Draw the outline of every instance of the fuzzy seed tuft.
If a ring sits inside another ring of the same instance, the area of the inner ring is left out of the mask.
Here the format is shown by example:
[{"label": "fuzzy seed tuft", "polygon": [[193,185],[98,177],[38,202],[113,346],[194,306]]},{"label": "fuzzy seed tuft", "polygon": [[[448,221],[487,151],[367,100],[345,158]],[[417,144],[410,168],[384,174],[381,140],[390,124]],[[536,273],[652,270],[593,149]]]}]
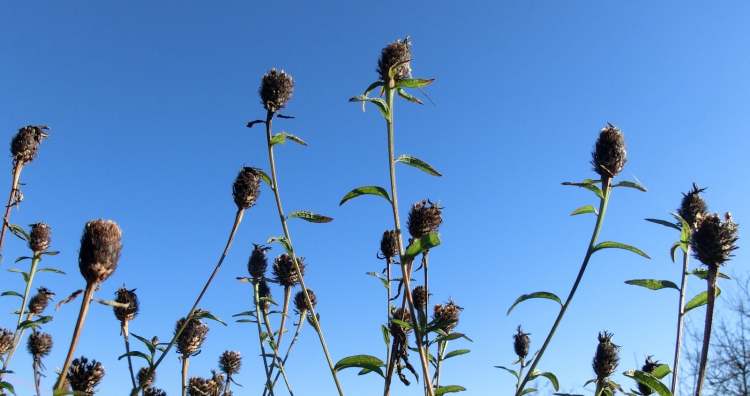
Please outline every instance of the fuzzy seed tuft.
[{"label": "fuzzy seed tuft", "polygon": [[36,156],[38,151],[38,148],[43,139],[47,137],[48,126],[39,126],[27,125],[29,126],[22,127],[13,138],[11,142],[11,154],[15,163],[20,164],[30,163]]},{"label": "fuzzy seed tuft", "polygon": [[381,54],[377,66],[377,72],[381,80],[386,83],[390,81],[389,71],[395,66],[394,80],[400,80],[410,78],[412,73],[410,60],[412,56],[411,51],[411,42],[408,36],[407,38],[397,40],[389,44],[381,50]]},{"label": "fuzzy seed tuft", "polygon": [[14,339],[14,333],[8,330],[9,329],[0,328],[0,355],[2,355],[9,351],[13,347]]},{"label": "fuzzy seed tuft", "polygon": [[226,351],[222,353],[219,359],[219,366],[222,372],[228,376],[234,375],[240,371],[242,361],[240,353],[236,351]]},{"label": "fuzzy seed tuft", "polygon": [[598,344],[594,358],[592,362],[592,366],[599,382],[607,378],[614,373],[619,363],[619,347],[612,342],[612,338],[613,334],[605,331],[598,334]]},{"label": "fuzzy seed tuft", "polygon": [[442,208],[439,206],[428,200],[423,200],[412,205],[408,219],[408,230],[413,239],[418,239],[430,233],[438,230],[438,228],[442,222]]},{"label": "fuzzy seed tuft", "polygon": [[707,266],[721,266],[733,256],[733,251],[737,249],[736,243],[738,239],[738,225],[734,222],[730,213],[726,213],[723,222],[718,214],[714,213],[703,216],[699,216],[697,227],[693,234],[691,241],[691,245],[695,257]]},{"label": "fuzzy seed tuft", "polygon": [[273,272],[276,282],[285,287],[292,287],[300,282],[300,278],[305,275],[305,263],[303,257],[297,257],[297,262],[300,272],[298,273],[291,256],[285,253],[274,260],[273,268]]},{"label": "fuzzy seed tuft", "polygon": [[[311,309],[308,305],[303,291],[298,291],[294,298],[294,302],[296,310],[300,313],[304,311],[311,311]],[[308,288],[307,292],[310,298],[313,308],[317,305],[317,298],[315,294],[312,290]]]},{"label": "fuzzy seed tuft", "polygon": [[147,388],[151,387],[155,381],[155,371],[152,371],[149,376],[149,367],[142,367],[137,374],[138,384],[143,388]]},{"label": "fuzzy seed tuft", "polygon": [[427,291],[423,286],[418,286],[413,289],[412,293],[412,297],[413,301],[415,307],[422,311],[426,308],[429,298]]},{"label": "fuzzy seed tuft", "polygon": [[259,94],[263,105],[266,110],[270,112],[276,112],[285,107],[288,101],[291,99],[294,87],[294,82],[292,76],[284,71],[271,68],[262,78]]},{"label": "fuzzy seed tuft", "polygon": [[380,253],[382,256],[382,258],[388,259],[392,259],[399,255],[398,249],[397,236],[395,230],[386,230],[383,234],[380,244]]},{"label": "fuzzy seed tuft", "polygon": [[517,329],[517,333],[513,335],[514,341],[514,350],[520,361],[521,360],[525,359],[529,352],[530,342],[531,341],[528,333],[523,332],[520,324]]},{"label": "fuzzy seed tuft", "polygon": [[124,287],[117,289],[115,302],[128,305],[124,308],[115,306],[113,309],[116,317],[122,323],[132,321],[137,315],[139,311],[139,301],[134,289],[128,289]]},{"label": "fuzzy seed tuft", "polygon": [[95,360],[90,361],[85,357],[81,357],[73,360],[73,361],[67,374],[67,378],[73,391],[80,392],[87,396],[94,395],[95,389],[104,377],[105,371],[101,363]]},{"label": "fuzzy seed tuft", "polygon": [[706,190],[705,188],[700,188],[693,182],[693,188],[688,192],[683,194],[680,208],[678,210],[679,215],[689,224],[692,229],[695,229],[697,225],[697,220],[705,215],[708,209],[707,205],[700,194]]},{"label": "fuzzy seed tuft", "polygon": [[52,338],[50,334],[34,331],[29,337],[27,343],[27,348],[29,352],[35,359],[39,359],[49,354],[52,348],[53,344]]},{"label": "fuzzy seed tuft", "polygon": [[441,329],[447,333],[450,333],[458,324],[460,318],[460,314],[463,308],[457,305],[452,301],[450,301],[444,305],[438,304],[434,306],[433,320],[439,329]]},{"label": "fuzzy seed tuft", "polygon": [[81,240],[81,246],[79,252],[79,268],[81,273],[89,284],[95,284],[100,283],[107,279],[116,269],[121,254],[122,244],[121,240],[122,236],[120,228],[114,221],[98,219],[98,220],[89,221],[86,225]]},{"label": "fuzzy seed tuft", "polygon": [[[660,364],[658,361],[651,360],[652,356],[648,356],[641,370],[642,371],[651,375],[653,372]],[[648,386],[638,382],[638,390],[640,394],[644,396],[649,396],[655,392]]]},{"label": "fuzzy seed tuft", "polygon": [[51,242],[51,227],[44,223],[37,223],[31,225],[31,229],[29,241],[29,247],[33,252],[37,253],[46,251],[49,247]]},{"label": "fuzzy seed tuft", "polygon": [[[184,329],[177,339],[177,352],[183,356],[183,358],[187,358],[197,353],[200,349],[207,335],[209,327],[196,318],[202,312],[198,308],[191,317]],[[185,322],[186,318],[182,318],[175,324],[175,332],[176,334]]]},{"label": "fuzzy seed tuft", "polygon": [[161,389],[156,388],[152,387],[149,387],[144,389],[144,391],[143,395],[146,396],[167,396],[166,392]]},{"label": "fuzzy seed tuft", "polygon": [[37,288],[37,293],[30,300],[28,306],[28,310],[30,314],[36,315],[40,315],[47,307],[50,301],[55,294],[55,293],[44,287]]},{"label": "fuzzy seed tuft", "polygon": [[253,206],[260,194],[260,187],[261,177],[259,172],[255,168],[249,167],[243,167],[238,174],[233,184],[233,199],[238,209],[247,209]]},{"label": "fuzzy seed tuft", "polygon": [[624,136],[620,129],[609,123],[601,131],[595,145],[595,148],[592,154],[592,164],[595,172],[599,174],[603,179],[612,178],[621,172],[627,160],[627,153],[625,143]]},{"label": "fuzzy seed tuft", "polygon": [[248,264],[248,271],[253,279],[258,280],[264,277],[268,266],[268,262],[266,252],[272,248],[262,245],[254,244],[254,248],[251,254]]}]

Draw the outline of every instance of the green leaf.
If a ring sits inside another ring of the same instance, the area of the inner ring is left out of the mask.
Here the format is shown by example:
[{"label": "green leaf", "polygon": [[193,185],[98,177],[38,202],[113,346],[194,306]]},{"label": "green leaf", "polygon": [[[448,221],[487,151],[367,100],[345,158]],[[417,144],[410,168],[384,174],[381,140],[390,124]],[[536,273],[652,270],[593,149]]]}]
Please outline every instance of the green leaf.
[{"label": "green leaf", "polygon": [[262,181],[266,183],[269,187],[273,188],[273,184],[271,179],[262,169],[258,168],[251,168],[254,169],[260,176]]},{"label": "green leaf", "polygon": [[645,187],[638,183],[633,181],[621,181],[611,186],[614,187],[624,187],[631,188],[639,190],[643,192],[647,192],[647,190]]},{"label": "green leaf", "polygon": [[618,242],[610,241],[606,241],[600,243],[593,247],[592,252],[595,252],[599,250],[606,249],[621,249],[629,251],[637,254],[650,260],[650,257],[646,253],[636,247]]},{"label": "green leaf", "polygon": [[388,192],[384,188],[377,186],[363,186],[354,189],[349,192],[344,196],[340,202],[340,206],[351,199],[363,195],[372,195],[379,196],[385,198],[389,202],[391,202]]},{"label": "green leaf", "polygon": [[372,83],[367,87],[363,93],[364,96],[367,96],[370,92],[376,88],[385,86],[384,85],[384,82],[379,80]]},{"label": "green leaf", "polygon": [[601,199],[603,199],[603,194],[600,188],[594,184],[598,182],[597,180],[586,179],[582,182],[563,182],[562,185],[569,186],[574,186],[584,188],[589,190],[593,192]]},{"label": "green leaf", "polygon": [[269,237],[266,243],[278,243],[282,245],[287,252],[287,253],[291,253],[292,252],[292,248],[288,241],[285,237],[281,236],[275,236],[273,237]]},{"label": "green leaf", "polygon": [[473,342],[473,340],[464,334],[463,333],[453,332],[455,333],[444,334],[439,336],[434,339],[434,342],[439,342],[457,340],[455,339],[463,338],[471,342]]},{"label": "green leaf", "polygon": [[377,373],[384,377],[381,367],[385,366],[384,362],[378,358],[370,355],[355,355],[353,356],[345,357],[337,362],[334,368],[335,371],[339,371],[348,368],[356,367],[357,368],[366,369]]},{"label": "green leaf", "polygon": [[314,213],[310,211],[293,211],[287,216],[290,218],[299,218],[306,221],[314,223],[327,223],[333,221],[333,218],[326,216]]},{"label": "green leaf", "polygon": [[29,280],[29,274],[26,272],[22,270],[15,268],[10,268],[6,270],[9,272],[17,273],[21,274],[26,284]]},{"label": "green leaf", "polygon": [[400,162],[410,166],[414,167],[427,173],[434,176],[442,176],[442,174],[435,169],[428,163],[417,158],[409,155],[403,155],[399,156],[396,160],[396,162]]},{"label": "green leaf", "polygon": [[222,324],[222,325],[227,326],[227,323],[217,317],[208,311],[204,311],[202,310],[194,314],[195,319],[207,319],[215,321]]},{"label": "green leaf", "polygon": [[583,214],[593,213],[597,215],[598,215],[598,211],[591,205],[586,205],[576,209],[572,212],[569,214],[572,216]]},{"label": "green leaf", "polygon": [[397,81],[396,86],[398,88],[420,88],[428,86],[433,83],[436,79],[407,78],[409,79],[402,79]]},{"label": "green leaf", "polygon": [[9,382],[0,381],[0,389],[4,389],[11,393],[11,394],[16,395],[15,390],[12,384],[8,383]]},{"label": "green leaf", "polygon": [[393,318],[395,319],[391,319],[391,322],[398,325],[399,326],[405,330],[410,330],[413,328],[412,324],[402,320],[397,319]]},{"label": "green leaf", "polygon": [[292,141],[301,145],[306,146],[308,145],[304,140],[297,136],[283,131],[274,135],[271,140],[271,146],[278,144],[284,144],[288,140]]},{"label": "green leaf", "polygon": [[670,367],[666,364],[659,364],[651,373],[651,375],[658,379],[661,379],[667,376],[667,375],[671,373],[671,371]]},{"label": "green leaf", "polygon": [[385,277],[378,273],[374,272],[367,272],[366,274],[370,276],[374,277],[380,280],[384,288],[388,289],[389,285],[388,281]]},{"label": "green leaf", "polygon": [[650,388],[654,391],[660,396],[672,396],[672,394],[666,385],[662,383],[655,377],[648,373],[642,371],[636,370],[629,370],[623,373],[624,376],[631,378],[635,380],[639,383],[644,385]]},{"label": "green leaf", "polygon": [[435,390],[434,394],[435,396],[439,396],[443,395],[447,393],[454,393],[461,392],[467,390],[463,387],[458,385],[449,385],[445,386],[440,386],[436,389]]},{"label": "green leaf", "polygon": [[670,251],[670,256],[673,262],[673,264],[676,260],[676,252],[678,248],[683,248],[683,252],[685,250],[683,246],[684,246],[682,242],[678,241],[671,246]]},{"label": "green leaf", "polygon": [[525,388],[521,393],[521,395],[524,395],[530,393],[537,392],[537,389],[535,388]]},{"label": "green leaf", "polygon": [[416,104],[423,104],[423,102],[418,98],[412,95],[407,92],[402,88],[398,88],[397,91],[398,95],[406,100]]},{"label": "green leaf", "polygon": [[437,232],[430,232],[429,234],[425,235],[418,239],[413,240],[407,248],[404,257],[405,261],[412,260],[419,254],[425,251],[433,248],[437,246],[441,243],[439,236]]},{"label": "green leaf", "polygon": [[457,356],[458,356],[470,353],[470,350],[468,349],[459,349],[450,352],[445,355],[443,359],[444,360]]},{"label": "green leaf", "polygon": [[[693,271],[692,270],[691,274],[701,279],[706,280],[707,278],[707,270],[703,269],[697,269]],[[731,279],[730,277],[720,272],[717,275],[718,278],[727,279]]]},{"label": "green leaf", "polygon": [[658,290],[666,288],[670,288],[674,289],[679,290],[679,287],[674,283],[668,280],[644,279],[635,279],[631,280],[625,281],[626,284],[644,287],[653,290]]},{"label": "green leaf", "polygon": [[516,371],[512,369],[508,368],[504,366],[495,366],[493,367],[501,369],[509,373],[518,379],[519,377],[519,373]]},{"label": "green leaf", "polygon": [[389,113],[388,106],[385,100],[381,98],[373,98],[363,95],[359,95],[349,99],[349,102],[363,102],[361,103],[369,102],[375,104],[378,109],[383,117],[387,118]]},{"label": "green leaf", "polygon": [[55,268],[47,267],[45,268],[41,268],[36,271],[39,272],[47,272],[65,275],[66,273],[63,271]]},{"label": "green leaf", "polygon": [[386,346],[389,346],[390,344],[390,332],[388,328],[384,325],[381,325],[381,330],[383,337],[384,342]]},{"label": "green leaf", "polygon": [[46,251],[41,253],[42,255],[55,256],[60,254],[60,251]]},{"label": "green leaf", "polygon": [[553,293],[542,291],[538,291],[540,292],[535,292],[519,296],[506,312],[506,316],[510,314],[514,307],[522,302],[532,299],[548,299],[556,302],[562,306],[562,302],[560,298]]},{"label": "green leaf", "polygon": [[153,355],[154,351],[155,353],[155,345],[149,340],[144,337],[143,337],[131,332],[130,335],[134,337],[145,345]]},{"label": "green leaf", "polygon": [[548,379],[552,385],[555,391],[559,391],[559,382],[557,378],[553,373],[549,372],[541,372],[537,370],[534,370],[530,377],[530,380],[532,380],[539,377],[544,377]]},{"label": "green leaf", "polygon": [[14,291],[5,291],[1,293],[0,292],[0,297],[5,296],[15,296],[21,298],[23,298],[23,296],[21,293]]},{"label": "green leaf", "polygon": [[681,227],[678,225],[674,223],[664,220],[652,218],[646,218],[645,220],[653,223],[658,224],[681,231]]},{"label": "green leaf", "polygon": [[137,357],[141,358],[145,360],[151,365],[152,362],[151,357],[140,351],[133,351],[126,353],[119,356],[118,359],[119,360],[129,356],[132,357]]},{"label": "green leaf", "polygon": [[13,262],[16,263],[26,260],[31,260],[32,258],[33,257],[25,256],[20,256]]},{"label": "green leaf", "polygon": [[[707,291],[703,291],[694,297],[690,300],[688,302],[685,306],[684,311],[686,313],[691,310],[702,306],[707,304],[707,295],[708,297]],[[716,290],[716,294],[717,298],[721,293],[721,290],[717,286]]]},{"label": "green leaf", "polygon": [[51,316],[40,316],[40,317],[34,320],[26,320],[22,322],[19,324],[18,329],[22,329],[35,328],[51,321],[54,318]]},{"label": "green leaf", "polygon": [[30,238],[29,234],[20,226],[16,224],[8,224],[8,229],[15,235],[19,238],[27,242]]}]

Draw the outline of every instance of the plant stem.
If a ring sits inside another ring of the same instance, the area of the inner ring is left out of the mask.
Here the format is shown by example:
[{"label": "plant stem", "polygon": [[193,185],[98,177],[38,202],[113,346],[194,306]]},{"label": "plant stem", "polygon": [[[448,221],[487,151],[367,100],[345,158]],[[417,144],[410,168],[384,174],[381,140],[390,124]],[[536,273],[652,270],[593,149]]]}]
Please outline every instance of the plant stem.
[{"label": "plant stem", "polygon": [[[40,252],[35,252],[33,256],[32,261],[21,304],[18,313],[17,327],[14,333],[14,340],[12,349],[7,354],[3,362],[2,370],[0,372],[0,379],[2,379],[4,372],[8,367],[13,356],[23,336],[25,329],[20,328],[23,321],[24,313],[25,313],[33,281],[38,268],[38,264],[41,260],[41,256]],[[33,315],[30,312],[27,316],[27,320],[31,319]]]},{"label": "plant stem", "polygon": [[182,396],[186,396],[187,394],[187,390],[189,361],[189,356],[183,354],[182,359],[181,372],[182,392]]},{"label": "plant stem", "polygon": [[677,326],[675,347],[673,367],[671,387],[672,396],[678,396],[679,369],[684,317],[684,308],[685,292],[687,284],[688,267],[690,248],[688,244],[687,251],[683,252],[683,264],[678,306]]},{"label": "plant stem", "polygon": [[[276,352],[273,357],[272,363],[268,378],[269,383],[270,381],[270,377],[272,373],[274,364],[279,368],[279,372],[281,373],[283,378],[289,394],[293,396],[294,393],[288,380],[285,369],[283,363],[280,363],[278,357]],[[270,341],[275,351],[278,351],[278,345],[273,336],[274,332],[271,326],[268,313],[264,311],[263,314],[263,318],[266,329],[267,334]]]},{"label": "plant stem", "polygon": [[[282,312],[281,314],[282,316],[280,324],[280,328],[277,339],[274,343],[273,356],[273,360],[274,364],[279,358],[278,355],[282,336],[284,332],[285,324],[288,311],[291,294],[291,286],[285,286],[284,291],[284,299]],[[265,314],[264,318],[268,327],[270,328],[270,323],[267,319]],[[284,377],[288,387],[289,387],[289,383],[284,372]],[[271,373],[273,373],[273,364],[271,367]]]},{"label": "plant stem", "polygon": [[[425,250],[422,255],[422,267],[423,267],[425,299],[423,310],[423,326],[425,327],[428,320],[429,294],[429,279],[428,266],[429,260],[428,256],[429,254],[429,250]],[[429,345],[429,333],[424,334],[424,341],[425,345]]]},{"label": "plant stem", "polygon": [[67,373],[70,367],[82,330],[94,292],[98,284],[91,282],[87,284],[82,301],[81,306],[65,361],[60,372],[57,382],[54,389],[57,390],[63,390],[66,384],[67,377]]},{"label": "plant stem", "polygon": [[716,288],[718,269],[718,265],[709,265],[707,276],[707,305],[705,323],[703,342],[695,395],[700,396],[705,379],[705,375],[707,366],[710,343],[715,302],[716,292]]},{"label": "plant stem", "polygon": [[132,359],[130,355],[129,331],[128,326],[128,320],[121,322],[121,332],[123,336],[127,357],[129,372],[133,388],[135,388],[139,385],[136,382],[132,363]]},{"label": "plant stem", "polygon": [[441,368],[446,348],[447,350],[447,345],[449,341],[445,340],[440,342],[438,346],[438,357],[436,367],[434,386],[435,389],[438,389],[440,380]]},{"label": "plant stem", "polygon": [[9,226],[11,208],[15,205],[14,201],[16,197],[21,173],[23,167],[23,163],[19,162],[14,162],[12,181],[3,219],[3,223],[0,229],[0,258],[2,258],[2,249],[5,237],[7,227]]},{"label": "plant stem", "polygon": [[263,362],[265,370],[266,378],[266,388],[269,392],[271,396],[274,396],[273,389],[273,385],[270,378],[271,372],[267,360],[264,343],[262,335],[261,318],[261,305],[259,297],[259,288],[257,280],[254,284],[254,294],[255,312],[258,335],[260,349]]},{"label": "plant stem", "polygon": [[290,248],[288,253],[291,257],[294,264],[296,273],[299,275],[299,281],[306,303],[310,310],[310,317],[317,334],[333,379],[339,395],[344,396],[343,390],[338,378],[333,362],[328,349],[322,329],[319,323],[317,314],[310,298],[298,260],[294,251],[291,237],[281,200],[275,162],[273,147],[271,143],[272,135],[272,120],[275,113],[268,110],[265,122],[268,154],[272,183],[272,187],[279,217],[285,238]]},{"label": "plant stem", "polygon": [[516,392],[516,396],[521,396],[524,387],[530,379],[530,374],[534,371],[551,341],[575,294],[579,286],[585,272],[590,259],[594,252],[594,248],[596,244],[606,212],[612,188],[610,178],[604,178],[602,181],[602,199],[601,197],[596,223],[581,266],[575,281],[571,289],[565,302],[561,308],[556,319],[545,340],[541,348],[534,359]]},{"label": "plant stem", "polygon": [[[391,266],[392,262],[390,257],[386,257],[386,278],[387,298],[386,302],[387,312],[387,317],[386,326],[389,326],[391,319]],[[390,363],[391,355],[391,349],[389,345],[386,345],[386,349],[387,355],[386,362]]]},{"label": "plant stem", "polygon": [[519,373],[518,380],[516,386],[516,391],[517,393],[521,384],[521,378],[523,377],[523,373],[525,366],[525,358],[523,357],[519,357],[520,362],[519,363],[519,370],[518,375]]},{"label": "plant stem", "polygon": [[32,365],[33,369],[34,377],[34,382],[36,394],[37,396],[41,396],[40,388],[41,376],[41,357],[34,356]]},{"label": "plant stem", "polygon": [[[306,319],[307,311],[300,312],[300,318],[298,323],[296,329],[294,336],[288,347],[284,357],[282,360],[282,364],[286,364],[288,358],[291,351],[299,336],[302,328]],[[272,384],[274,387],[282,372],[277,372]],[[267,388],[265,389],[263,395],[265,396]]]},{"label": "plant stem", "polygon": [[225,383],[223,393],[225,396],[229,394],[231,393],[229,393],[231,382],[231,375],[228,374]]}]

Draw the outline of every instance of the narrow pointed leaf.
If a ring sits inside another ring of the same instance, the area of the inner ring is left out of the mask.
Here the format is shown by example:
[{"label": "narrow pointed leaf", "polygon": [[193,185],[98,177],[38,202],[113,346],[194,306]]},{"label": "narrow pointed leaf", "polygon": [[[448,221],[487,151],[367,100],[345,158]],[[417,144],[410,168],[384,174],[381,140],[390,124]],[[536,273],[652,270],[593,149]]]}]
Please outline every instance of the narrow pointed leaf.
[{"label": "narrow pointed leaf", "polygon": [[410,94],[405,90],[402,88],[398,88],[397,91],[398,95],[408,101],[413,103],[422,105],[423,103],[420,99]]},{"label": "narrow pointed leaf", "polygon": [[314,213],[310,211],[293,211],[287,216],[290,218],[299,218],[306,221],[314,223],[327,223],[333,221],[333,218],[326,216]]},{"label": "narrow pointed leaf", "polygon": [[[378,109],[383,117],[387,118],[389,112],[387,103],[383,99],[379,98],[374,98],[368,97],[364,95],[359,95],[349,99],[350,102],[364,102],[362,103],[369,102],[375,104]],[[364,106],[363,109],[364,111]]]},{"label": "narrow pointed leaf", "polygon": [[365,369],[376,372],[382,376],[384,376],[382,369],[380,368],[386,366],[379,358],[369,355],[356,355],[352,356],[346,357],[337,362],[334,368],[335,371],[339,371],[348,368],[358,368]]},{"label": "narrow pointed leaf", "polygon": [[64,275],[67,274],[63,271],[55,268],[48,267],[44,267],[46,268],[41,268],[36,271],[39,272],[47,272]]},{"label": "narrow pointed leaf", "polygon": [[[703,291],[694,297],[685,305],[684,312],[686,313],[691,310],[702,306],[707,303],[707,291]],[[721,293],[721,291],[717,286],[716,290],[716,294],[717,298]]]},{"label": "narrow pointed leaf", "polygon": [[518,372],[512,369],[508,368],[504,366],[495,366],[493,367],[501,369],[509,373],[518,379],[519,377],[519,376]]},{"label": "narrow pointed leaf", "polygon": [[470,350],[468,349],[458,349],[460,350],[455,350],[448,353],[444,356],[443,360],[445,360],[453,357],[462,355],[470,353]]},{"label": "narrow pointed leaf", "polygon": [[274,135],[271,140],[271,146],[278,144],[284,144],[288,140],[292,141],[301,145],[306,146],[308,145],[304,140],[297,136],[283,131]]},{"label": "narrow pointed leaf", "polygon": [[647,192],[646,188],[640,184],[634,181],[621,181],[611,186],[614,187],[624,187],[636,189],[643,192]]},{"label": "narrow pointed leaf", "polygon": [[0,381],[0,390],[4,389],[11,393],[12,395],[16,395],[15,390],[12,384],[8,383],[9,382]]},{"label": "narrow pointed leaf", "polygon": [[529,394],[530,393],[537,392],[537,389],[535,388],[525,388],[521,393],[521,395]]},{"label": "narrow pointed leaf", "polygon": [[668,288],[679,290],[679,287],[675,283],[668,280],[644,279],[634,279],[632,280],[625,281],[625,283],[630,285],[639,286],[653,290],[658,290]]},{"label": "narrow pointed leaf", "polygon": [[397,81],[396,87],[401,88],[420,88],[428,86],[433,83],[435,79],[407,78],[409,79],[402,79]]},{"label": "narrow pointed leaf", "polygon": [[1,293],[0,292],[0,297],[5,296],[14,296],[18,297],[23,298],[23,296],[21,293],[14,291],[5,291]]},{"label": "narrow pointed leaf", "polygon": [[574,186],[584,188],[589,190],[595,193],[598,198],[603,199],[603,194],[601,190],[595,183],[599,181],[587,179],[582,182],[564,182],[560,184],[567,186]]},{"label": "narrow pointed leaf", "polygon": [[459,385],[448,385],[446,386],[440,386],[434,391],[435,396],[440,396],[449,393],[453,393],[462,392],[466,390],[465,388]]},{"label": "narrow pointed leaf", "polygon": [[[697,269],[693,271],[692,270],[691,274],[701,279],[706,280],[707,278],[707,270],[703,269]],[[717,275],[718,278],[727,279],[731,279],[730,277],[723,273],[719,272]]]},{"label": "narrow pointed leaf", "polygon": [[364,187],[359,187],[352,190],[345,195],[340,202],[340,206],[351,199],[364,195],[372,195],[379,196],[385,199],[389,202],[391,202],[388,192],[384,188],[377,186],[362,186]]},{"label": "narrow pointed leaf", "polygon": [[133,351],[126,353],[119,356],[118,359],[119,360],[129,356],[132,357],[137,357],[141,358],[145,360],[150,364],[151,364],[151,357],[140,351]]},{"label": "narrow pointed leaf", "polygon": [[645,220],[649,222],[661,225],[681,231],[681,227],[674,223],[664,220],[652,218],[646,218]]},{"label": "narrow pointed leaf", "polygon": [[544,377],[548,379],[552,385],[555,391],[559,391],[559,382],[557,378],[553,373],[549,372],[541,372],[537,370],[535,370],[530,377],[530,380],[532,380],[539,377]]},{"label": "narrow pointed leaf", "polygon": [[541,291],[537,292],[520,295],[516,300],[510,307],[507,311],[506,315],[510,314],[514,307],[522,302],[532,299],[548,299],[556,302],[562,306],[562,302],[558,296],[550,292]]},{"label": "narrow pointed leaf", "polygon": [[414,259],[417,255],[425,251],[433,248],[437,246],[441,243],[439,236],[437,232],[432,232],[418,239],[412,241],[410,245],[408,246],[404,255],[404,260],[410,260]]},{"label": "narrow pointed leaf", "polygon": [[416,168],[428,174],[435,176],[442,176],[442,174],[426,162],[412,156],[403,154],[396,159],[396,162],[400,162],[405,164]]},{"label": "narrow pointed leaf", "polygon": [[573,216],[583,214],[593,213],[597,215],[598,215],[598,211],[591,205],[586,205],[581,207],[580,207],[571,212],[570,215]]},{"label": "narrow pointed leaf", "polygon": [[629,251],[637,254],[645,258],[650,259],[650,257],[646,253],[639,249],[633,246],[618,242],[610,241],[606,241],[600,243],[593,248],[593,252],[604,249],[621,249]]},{"label": "narrow pointed leaf", "polygon": [[668,364],[659,364],[651,373],[651,375],[660,380],[665,377],[672,372]]}]

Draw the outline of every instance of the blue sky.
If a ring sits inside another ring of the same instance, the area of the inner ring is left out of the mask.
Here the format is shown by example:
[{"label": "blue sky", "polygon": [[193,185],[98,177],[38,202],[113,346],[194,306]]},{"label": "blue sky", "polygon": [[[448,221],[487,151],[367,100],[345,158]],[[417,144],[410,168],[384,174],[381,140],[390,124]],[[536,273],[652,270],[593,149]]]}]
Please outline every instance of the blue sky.
[{"label": "blue sky", "polygon": [[[560,186],[561,181],[591,177],[590,152],[599,129],[609,120],[623,129],[630,157],[622,177],[639,179],[650,191],[616,190],[601,237],[633,244],[653,255],[650,262],[622,251],[597,252],[579,292],[540,367],[558,373],[564,390],[577,390],[590,377],[596,332],[608,328],[622,347],[621,371],[641,364],[646,354],[671,363],[676,297],[668,291],[652,293],[622,283],[633,278],[677,279],[678,268],[667,256],[676,234],[641,219],[668,216],[693,181],[709,187],[705,197],[714,211],[731,210],[740,225],[748,219],[748,105],[750,98],[747,3],[621,2],[328,2],[147,2],[45,1],[5,4],[0,15],[0,129],[8,141],[21,125],[44,123],[52,130],[37,159],[23,171],[25,202],[12,216],[15,223],[47,222],[54,228],[53,247],[63,252],[44,261],[68,272],[66,276],[42,274],[35,285],[51,287],[61,297],[84,285],[76,264],[80,232],[87,219],[112,218],[122,226],[125,246],[118,270],[97,294],[108,299],[122,283],[138,289],[143,311],[130,327],[134,333],[169,339],[176,319],[185,314],[219,254],[234,215],[230,184],[242,164],[267,168],[263,133],[243,124],[263,114],[256,92],[261,75],[270,67],[282,67],[294,75],[297,87],[287,112],[298,118],[277,122],[277,127],[302,136],[311,145],[278,147],[280,182],[287,209],[311,209],[337,219],[329,224],[291,223],[296,248],[308,261],[307,283],[318,293],[320,315],[334,358],[363,353],[385,355],[379,329],[385,307],[382,286],[364,273],[382,268],[375,256],[382,231],[392,226],[387,204],[369,197],[338,206],[341,196],[355,186],[387,183],[385,128],[374,108],[365,113],[346,101],[374,80],[377,54],[386,43],[408,34],[414,39],[414,74],[438,79],[428,90],[433,105],[398,104],[396,152],[417,155],[444,172],[436,179],[410,168],[398,168],[403,217],[409,204],[426,197],[444,205],[443,244],[431,254],[433,301],[453,299],[464,308],[460,329],[475,340],[455,347],[473,349],[471,354],[446,362],[444,383],[465,385],[468,395],[508,394],[513,385],[509,377],[492,366],[512,363],[512,333],[519,323],[532,334],[532,349],[539,346],[554,318],[555,307],[546,301],[528,302],[506,317],[505,310],[519,294],[543,289],[566,295],[590,237],[593,218],[567,216],[575,207],[594,202],[590,192]],[[257,206],[248,212],[230,256],[202,306],[225,319],[250,307],[251,290],[233,279],[244,274],[252,244],[281,233],[270,191],[265,189]],[[99,394],[123,394],[129,385],[118,324],[109,308],[93,306],[77,353],[100,359],[108,370]],[[254,328],[243,324],[213,325],[201,355],[191,361],[191,374],[207,376],[223,349],[239,349],[245,357],[239,394],[254,394],[263,381]],[[299,395],[330,395],[335,392],[312,329],[307,327],[287,369]],[[79,305],[62,307],[45,330],[53,334],[56,346],[46,361],[48,388],[62,363]],[[340,374],[348,395],[377,395],[383,381],[351,371]],[[31,360],[23,352],[13,361],[19,395],[32,394]],[[177,395],[180,363],[173,354],[159,370],[158,385]],[[10,239],[4,250],[3,269],[27,251],[19,240]],[[740,249],[728,272],[745,273],[745,250]],[[1,273],[3,289],[21,288],[17,274]],[[18,302],[8,297],[0,299],[0,311],[11,313]],[[419,386],[397,386],[397,395],[420,395]],[[7,314],[0,325],[10,327],[16,319]],[[3,163],[8,186],[11,159]]]}]

